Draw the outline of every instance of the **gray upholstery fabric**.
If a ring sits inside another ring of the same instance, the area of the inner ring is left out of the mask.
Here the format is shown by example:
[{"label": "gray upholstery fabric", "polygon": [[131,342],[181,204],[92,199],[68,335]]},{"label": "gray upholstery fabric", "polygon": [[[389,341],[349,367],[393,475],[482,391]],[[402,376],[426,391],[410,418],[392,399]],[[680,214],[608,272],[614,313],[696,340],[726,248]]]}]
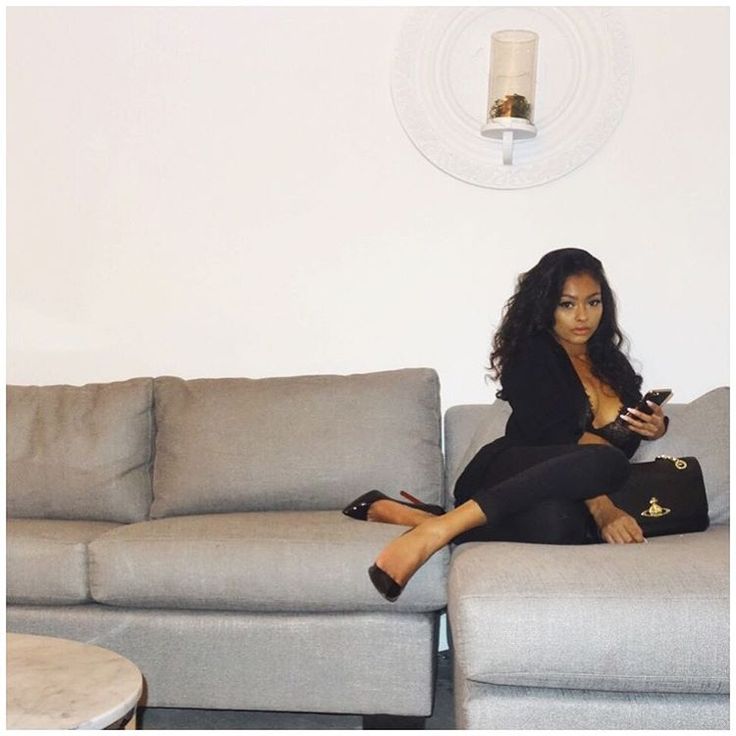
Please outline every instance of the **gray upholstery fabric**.
[{"label": "gray upholstery fabric", "polygon": [[657,442],[643,442],[631,462],[645,462],[659,455],[682,456],[695,456],[700,462],[705,482],[711,523],[725,523],[729,521],[730,507],[729,491],[730,481],[729,471],[730,435],[729,419],[730,391],[729,387],[719,387],[686,404],[666,404],[666,414],[671,417],[668,433]]},{"label": "gray upholstery fabric", "polygon": [[122,654],[138,665],[146,681],[145,702],[147,706],[350,713],[377,713],[428,716],[432,710],[433,665],[436,648],[436,614],[357,613],[353,614],[250,614],[153,610],[139,611],[90,605],[73,607],[9,607],[7,617],[8,631],[59,636],[99,645]]},{"label": "gray upholstery fabric", "polygon": [[87,546],[90,541],[102,534],[117,527],[116,523],[54,520],[20,519],[9,519],[6,526],[6,595],[8,603],[23,603],[41,605],[68,604],[82,603],[90,600],[87,564]]},{"label": "gray upholstery fabric", "polygon": [[440,435],[439,381],[432,369],[409,369],[350,376],[313,376],[261,379],[204,379],[187,381],[168,377],[155,379],[155,407],[157,434],[152,518],[185,514],[242,511],[339,509],[365,490],[377,488],[393,494],[405,487],[427,502],[438,503],[442,498],[442,461]]},{"label": "gray upholstery fabric", "polygon": [[727,695],[598,692],[594,691],[498,686],[466,681],[457,671],[454,680],[455,728],[465,730],[595,730],[697,730],[729,728],[729,699]]},{"label": "gray upholstery fabric", "polygon": [[75,386],[7,386],[7,514],[12,517],[131,522],[147,518],[151,497],[150,465],[152,450],[152,378],[139,378],[121,382]]},{"label": "gray upholstery fabric", "polygon": [[490,684],[620,691],[710,693],[728,693],[729,663],[729,529],[721,524],[703,533],[655,538],[642,545],[559,546],[506,543],[464,544],[454,550],[450,576],[448,611],[457,662],[465,678]]},{"label": "gray upholstery fabric", "polygon": [[[631,462],[645,462],[653,459],[658,455],[695,456],[701,464],[708,498],[710,523],[726,523],[729,519],[729,411],[730,391],[728,387],[719,387],[686,404],[667,404],[666,413],[670,418],[670,425],[666,436],[654,442],[643,441]],[[451,497],[457,478],[479,449],[484,445],[503,435],[510,408],[506,402],[497,401],[490,405],[463,405],[450,408],[445,414],[445,438],[447,493]]]},{"label": "gray upholstery fabric", "polygon": [[266,611],[431,611],[445,607],[449,550],[439,551],[412,579],[400,599],[392,605],[383,599],[372,585],[366,572],[383,546],[406,530],[399,526],[357,521],[335,512],[258,512],[180,517],[151,521],[116,529],[90,545],[90,575],[92,595],[95,600],[109,605],[190,609]]}]

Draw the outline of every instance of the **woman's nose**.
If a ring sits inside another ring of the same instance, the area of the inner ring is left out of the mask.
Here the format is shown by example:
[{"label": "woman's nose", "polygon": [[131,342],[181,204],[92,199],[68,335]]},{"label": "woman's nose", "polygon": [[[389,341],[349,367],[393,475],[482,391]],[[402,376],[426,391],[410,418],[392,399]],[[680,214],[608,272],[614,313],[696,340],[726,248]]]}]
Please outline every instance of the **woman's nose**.
[{"label": "woman's nose", "polygon": [[575,317],[577,321],[582,322],[587,321],[587,311],[583,305],[577,306]]}]

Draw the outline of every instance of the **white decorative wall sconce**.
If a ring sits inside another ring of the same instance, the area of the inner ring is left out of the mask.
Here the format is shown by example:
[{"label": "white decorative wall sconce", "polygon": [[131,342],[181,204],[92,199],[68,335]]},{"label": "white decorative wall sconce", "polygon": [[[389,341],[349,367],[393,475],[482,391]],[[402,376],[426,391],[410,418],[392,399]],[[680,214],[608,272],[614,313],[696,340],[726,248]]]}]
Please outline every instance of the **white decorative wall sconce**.
[{"label": "white decorative wall sconce", "polygon": [[503,141],[503,165],[512,165],[514,139],[524,140],[536,137],[537,131],[533,123],[536,89],[538,34],[528,30],[503,30],[493,33],[491,39],[491,53],[488,89],[487,120],[481,131],[482,136]]},{"label": "white decorative wall sconce", "polygon": [[[633,63],[628,34],[619,10],[609,7],[494,6],[408,8],[392,64],[391,90],[397,116],[412,143],[432,164],[453,177],[478,186],[499,189],[518,189],[545,184],[568,174],[586,162],[605,144],[624,115],[631,86]],[[514,98],[498,117],[491,113],[494,101],[506,95],[494,96],[492,76],[489,80],[489,40],[505,29],[522,29],[536,34],[541,47],[539,57],[528,78],[539,83],[517,92],[530,102],[529,116],[515,113]],[[485,136],[492,131],[503,140],[505,129],[510,131],[513,145],[513,165],[504,162],[499,150],[503,146]],[[487,108],[483,93],[488,87],[490,94]],[[538,128],[538,135],[522,140]]]}]

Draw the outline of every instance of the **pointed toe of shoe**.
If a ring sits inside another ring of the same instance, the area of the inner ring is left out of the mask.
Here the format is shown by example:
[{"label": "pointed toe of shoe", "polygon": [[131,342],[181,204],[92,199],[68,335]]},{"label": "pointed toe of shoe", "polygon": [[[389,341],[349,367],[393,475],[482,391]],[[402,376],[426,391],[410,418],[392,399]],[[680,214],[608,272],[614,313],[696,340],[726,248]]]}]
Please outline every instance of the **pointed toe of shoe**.
[{"label": "pointed toe of shoe", "polygon": [[401,586],[383,570],[374,564],[369,568],[368,573],[371,580],[374,586],[383,597],[390,602],[395,602],[401,594],[403,590],[403,586]]},{"label": "pointed toe of shoe", "polygon": [[345,507],[342,511],[342,513],[352,518],[365,521],[370,507],[376,500],[389,498],[379,490],[371,490],[357,498]]}]

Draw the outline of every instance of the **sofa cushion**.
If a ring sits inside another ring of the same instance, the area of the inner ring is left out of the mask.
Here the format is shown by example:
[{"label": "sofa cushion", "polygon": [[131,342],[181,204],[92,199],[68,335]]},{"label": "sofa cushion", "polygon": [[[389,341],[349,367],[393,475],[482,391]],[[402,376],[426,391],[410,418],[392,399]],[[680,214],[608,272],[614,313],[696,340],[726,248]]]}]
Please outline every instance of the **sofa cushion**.
[{"label": "sofa cushion", "polygon": [[448,611],[457,661],[465,679],[498,685],[647,692],[725,693],[729,686],[729,528],[721,524],[701,533],[659,537],[646,544],[563,546],[505,543],[473,543],[458,546],[453,553],[448,592]]},{"label": "sofa cushion", "polygon": [[7,602],[11,604],[54,605],[67,605],[91,601],[89,593],[87,545],[90,541],[119,525],[114,523],[102,522],[24,519],[9,519],[6,528],[6,588]]},{"label": "sofa cushion", "polygon": [[157,431],[152,518],[215,512],[340,509],[361,492],[377,488],[394,494],[405,487],[427,502],[439,503],[442,497],[442,463],[440,429],[439,385],[436,373],[429,369],[409,369],[347,376],[306,376],[289,378],[185,380],[167,377],[155,379],[155,411]]},{"label": "sofa cushion", "polygon": [[7,514],[12,517],[131,522],[147,518],[151,497],[150,465],[152,449],[152,379],[141,378],[120,382],[74,386],[7,386]]},{"label": "sofa cushion", "polygon": [[[729,387],[719,387],[685,404],[667,404],[666,413],[670,418],[669,428],[665,436],[654,442],[643,441],[631,462],[647,462],[659,455],[682,456],[695,456],[701,464],[707,492],[711,523],[727,523],[729,519],[729,413],[730,391]],[[452,495],[455,483],[460,474],[481,447],[504,434],[506,422],[511,411],[507,402],[497,401],[490,406],[476,405],[463,405],[450,408],[446,413],[445,422],[446,473],[448,494]]]},{"label": "sofa cushion", "polygon": [[383,546],[406,529],[398,526],[357,521],[334,511],[299,512],[256,512],[177,517],[124,526],[94,541],[90,546],[90,580],[93,599],[101,603],[126,607],[287,612],[398,610],[422,612],[444,608],[446,600],[446,579],[449,553],[446,549],[434,556],[412,579],[397,604],[388,604],[373,587],[366,572]]}]

